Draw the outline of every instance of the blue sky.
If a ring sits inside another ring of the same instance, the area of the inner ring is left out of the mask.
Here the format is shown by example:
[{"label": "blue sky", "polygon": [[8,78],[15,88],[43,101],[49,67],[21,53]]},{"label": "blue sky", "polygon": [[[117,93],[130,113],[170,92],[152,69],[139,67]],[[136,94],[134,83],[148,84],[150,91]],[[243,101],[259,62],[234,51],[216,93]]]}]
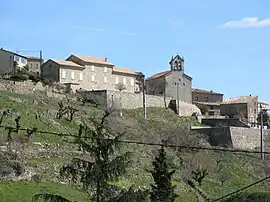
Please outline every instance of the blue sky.
[{"label": "blue sky", "polygon": [[[270,70],[270,0],[200,0],[196,1],[186,0],[172,0],[168,1],[156,0],[133,1],[115,0],[79,0],[75,1],[51,0],[42,1],[26,0],[10,0],[0,2],[0,46],[13,51],[20,50],[43,50],[45,59],[51,58],[58,59],[66,59],[70,53],[102,57],[107,56],[109,60],[120,67],[128,67],[134,70],[144,72],[147,77],[155,73],[168,70],[168,62],[172,55],[179,54],[185,58],[185,72],[193,77],[193,87],[217,91],[224,93],[226,98],[241,95],[258,95],[261,100],[270,102],[270,94],[268,89]],[[39,54],[21,52],[21,54]]]}]

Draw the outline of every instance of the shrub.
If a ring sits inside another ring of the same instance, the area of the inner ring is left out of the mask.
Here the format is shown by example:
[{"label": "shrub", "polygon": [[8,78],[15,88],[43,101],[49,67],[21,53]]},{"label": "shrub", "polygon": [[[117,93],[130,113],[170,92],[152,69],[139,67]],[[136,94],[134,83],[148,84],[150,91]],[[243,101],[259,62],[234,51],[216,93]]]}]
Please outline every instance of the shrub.
[{"label": "shrub", "polygon": [[16,73],[10,76],[10,80],[17,81],[25,81],[29,79],[28,75],[24,74]]}]

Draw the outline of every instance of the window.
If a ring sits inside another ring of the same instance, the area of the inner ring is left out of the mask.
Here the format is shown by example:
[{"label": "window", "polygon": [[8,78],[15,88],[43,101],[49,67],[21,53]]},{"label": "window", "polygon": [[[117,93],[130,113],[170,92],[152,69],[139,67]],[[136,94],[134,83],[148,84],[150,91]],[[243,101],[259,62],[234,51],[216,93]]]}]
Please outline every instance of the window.
[{"label": "window", "polygon": [[107,67],[104,67],[104,72],[107,72]]},{"label": "window", "polygon": [[30,68],[32,68],[32,63],[30,63]]},{"label": "window", "polygon": [[66,78],[66,74],[65,70],[62,70],[62,78],[65,79]]},{"label": "window", "polygon": [[91,65],[91,71],[94,71],[95,70],[95,66],[93,65]]},{"label": "window", "polygon": [[107,83],[107,77],[104,77],[104,83]]},{"label": "window", "polygon": [[74,80],[74,72],[71,72],[71,79]]},{"label": "window", "polygon": [[124,76],[123,80],[123,84],[126,85],[126,78]]},{"label": "window", "polygon": [[207,97],[205,97],[205,102],[209,102],[209,98]]},{"label": "window", "polygon": [[83,78],[83,73],[80,73],[80,79],[82,82]]},{"label": "window", "polygon": [[96,81],[95,80],[95,75],[92,75],[92,82]]},{"label": "window", "polygon": [[197,102],[198,100],[198,96],[197,95],[195,99],[196,99]]},{"label": "window", "polygon": [[131,86],[134,86],[134,81],[132,77],[131,80]]},{"label": "window", "polygon": [[116,78],[116,84],[118,84],[119,83],[118,78],[117,76]]},{"label": "window", "polygon": [[39,64],[36,64],[36,69],[40,68],[39,67]]}]

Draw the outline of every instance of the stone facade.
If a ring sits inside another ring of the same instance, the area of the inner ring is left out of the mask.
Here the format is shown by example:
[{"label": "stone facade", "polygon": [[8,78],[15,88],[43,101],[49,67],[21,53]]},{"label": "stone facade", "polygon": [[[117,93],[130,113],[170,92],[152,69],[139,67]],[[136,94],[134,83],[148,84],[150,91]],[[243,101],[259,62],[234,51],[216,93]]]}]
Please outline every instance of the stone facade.
[{"label": "stone facade", "polygon": [[43,63],[43,59],[38,58],[40,57],[27,56],[27,62],[28,70],[32,72],[34,72],[38,74],[40,74],[41,70],[40,68]]},{"label": "stone facade", "polygon": [[[42,66],[42,74],[44,77],[52,79],[57,82],[69,84],[74,92],[79,89],[88,90],[120,90],[126,92],[136,92],[136,89],[138,89],[138,83],[137,78],[139,74],[129,69],[125,68],[120,68],[116,67],[105,58],[99,58],[84,56],[72,55],[65,60],[67,61],[56,61],[60,66],[53,70],[48,71],[47,62]],[[69,62],[74,65],[64,64]]]},{"label": "stone facade", "polygon": [[[27,59],[26,57],[13,52],[8,51],[3,49],[0,49],[0,75],[8,74],[9,73],[15,70],[15,68],[23,68],[27,63]],[[16,61],[16,66],[15,64]]]},{"label": "stone facade", "polygon": [[[219,146],[233,148],[244,149],[248,149],[252,150],[256,149],[260,147],[260,131],[261,130],[252,128],[234,127],[212,127],[214,128],[209,127],[203,128],[204,127],[200,128],[196,128],[192,129],[192,130],[205,135],[209,138],[209,141],[212,146]],[[266,144],[267,145],[269,144],[270,130],[263,130],[264,135]]]},{"label": "stone facade", "polygon": [[222,116],[228,116],[231,118],[239,118],[251,126],[255,124],[257,118],[258,112],[258,96],[253,96],[249,95],[251,96],[242,96],[228,99],[222,102],[220,106],[220,112]]},{"label": "stone facade", "polygon": [[223,94],[221,93],[199,89],[192,89],[192,101],[201,102],[202,102],[219,103],[223,101]]},{"label": "stone facade", "polygon": [[[87,91],[88,97],[88,98],[92,98],[94,101],[104,105],[104,104],[109,107],[113,106],[117,108],[122,108],[129,109],[142,108],[143,106],[143,95],[140,93],[136,93],[122,92],[109,90],[106,90],[102,91]],[[165,102],[163,96],[147,95],[146,96],[146,103],[147,107],[161,107],[165,108],[165,103],[167,108],[168,106],[169,108],[171,101],[176,101],[171,98],[167,97]],[[193,114],[192,113],[196,112],[200,115],[200,111],[196,106],[189,103],[179,101],[179,110],[180,108],[179,115],[182,116],[190,116]]]},{"label": "stone facade", "polygon": [[192,103],[199,107],[201,110],[203,115],[205,116],[209,116],[213,117],[220,116],[220,104],[223,100],[223,94],[205,90],[199,89],[192,89]]},{"label": "stone facade", "polygon": [[192,78],[185,74],[184,71],[184,59],[178,55],[177,56],[173,58],[170,62],[170,66],[171,70],[159,73],[156,74],[150,77],[145,81],[146,89],[146,93],[152,95],[157,95],[161,96],[162,95],[166,97],[169,97],[175,100],[179,99],[181,101],[189,103],[192,103],[192,98],[191,94],[192,88]]}]

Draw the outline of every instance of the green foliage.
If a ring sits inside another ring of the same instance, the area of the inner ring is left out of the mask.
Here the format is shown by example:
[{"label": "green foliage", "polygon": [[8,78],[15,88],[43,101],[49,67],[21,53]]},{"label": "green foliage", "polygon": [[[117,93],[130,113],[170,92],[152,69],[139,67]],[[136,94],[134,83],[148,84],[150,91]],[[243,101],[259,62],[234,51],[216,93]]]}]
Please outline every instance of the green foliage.
[{"label": "green foliage", "polygon": [[[85,195],[85,193],[65,185],[60,184],[53,182],[48,182],[50,181],[38,183],[27,181],[6,181],[0,183],[0,201],[3,202],[31,202],[33,196],[41,192],[45,192],[52,195],[56,195],[57,194],[71,201],[84,202],[89,202],[89,200],[86,193]],[[43,200],[39,200],[40,202]]]},{"label": "green foliage", "polygon": [[61,196],[49,194],[37,194],[33,196],[32,200],[33,202],[37,202],[41,200],[39,199],[43,199],[46,202],[71,202],[71,201]]},{"label": "green foliage", "polygon": [[28,75],[25,74],[15,73],[10,76],[10,80],[15,81],[25,81],[29,79]]},{"label": "green foliage", "polygon": [[114,152],[117,148],[119,138],[124,134],[119,134],[114,132],[107,127],[107,120],[111,113],[107,109],[104,114],[99,121],[94,118],[90,118],[92,125],[88,126],[86,123],[80,126],[79,134],[75,141],[75,145],[76,144],[85,152],[89,153],[89,158],[75,158],[67,165],[62,168],[60,172],[61,176],[69,178],[75,183],[80,183],[85,190],[89,190],[94,193],[92,196],[93,200],[98,202],[102,201],[109,201],[113,197],[115,197],[116,190],[107,182],[120,178],[126,171],[126,169],[129,164],[129,152],[122,155],[115,156]]},{"label": "green foliage", "polygon": [[162,147],[159,151],[159,155],[157,156],[153,162],[154,169],[151,173],[155,182],[155,185],[151,184],[152,189],[150,193],[150,197],[152,202],[174,202],[177,196],[174,192],[174,189],[177,187],[172,185],[172,175],[174,174],[175,170],[169,171],[169,169],[166,160],[166,154],[164,148]]},{"label": "green foliage", "polygon": [[242,192],[244,193],[240,193],[233,195],[230,197],[221,201],[222,202],[238,202],[242,201],[247,202],[269,202],[270,200],[270,195],[269,193],[261,192],[262,193],[258,192],[252,193]]}]

